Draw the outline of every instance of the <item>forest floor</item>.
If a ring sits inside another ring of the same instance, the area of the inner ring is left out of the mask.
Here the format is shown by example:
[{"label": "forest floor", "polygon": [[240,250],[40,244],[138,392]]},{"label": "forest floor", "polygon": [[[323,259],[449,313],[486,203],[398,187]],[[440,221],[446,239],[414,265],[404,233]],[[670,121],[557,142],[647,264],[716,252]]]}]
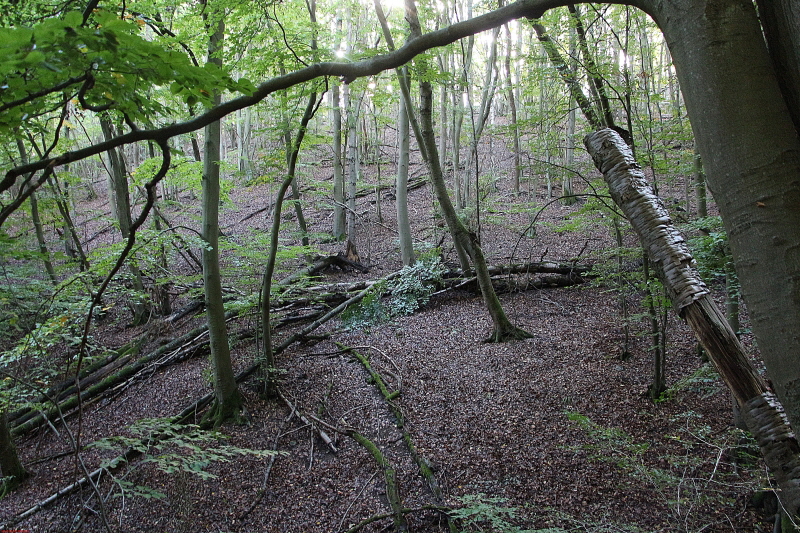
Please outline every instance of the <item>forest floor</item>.
[{"label": "forest floor", "polygon": [[[448,532],[446,516],[432,507],[461,509],[462,531],[720,532],[771,531],[770,513],[751,504],[752,493],[766,485],[762,463],[748,454],[757,452],[731,423],[731,398],[709,365],[700,362],[690,330],[670,312],[667,327],[667,394],[656,404],[647,395],[652,373],[649,326],[640,291],[626,289],[632,312],[629,360],[618,358],[625,337],[618,296],[610,283],[594,282],[571,287],[538,289],[501,295],[502,304],[513,323],[533,334],[531,339],[499,344],[482,343],[492,326],[479,294],[465,290],[442,291],[417,313],[375,326],[348,331],[337,318],[314,332],[328,337],[290,347],[278,357],[282,394],[293,404],[260,398],[253,377],[241,385],[248,423],[222,427],[227,438],[206,444],[282,452],[274,459],[256,455],[233,456],[229,461],[211,461],[211,453],[168,445],[103,476],[96,490],[107,500],[100,506],[91,487],[62,498],[12,528],[37,532],[104,531],[104,519],[114,532],[344,532],[370,517],[389,515],[363,526],[364,532],[395,531],[386,495],[385,473],[368,450],[348,435],[300,419],[303,412],[336,428],[354,430],[371,440],[394,468],[409,532]],[[531,202],[544,206],[545,183],[512,195],[508,172],[501,172],[495,187],[488,187],[481,218],[482,244],[492,265],[548,260],[586,265],[614,264],[607,250],[615,245],[608,218],[595,213],[570,232],[557,229],[586,206],[586,199],[571,207],[550,203],[538,217],[535,236],[526,237]],[[105,437],[127,434],[137,420],[171,416],[210,391],[208,357],[194,357],[178,364],[155,368],[117,394],[103,397],[67,418],[80,447]],[[65,427],[57,423],[18,440],[19,451],[34,477],[0,502],[0,524],[84,475]],[[384,191],[381,223],[376,219],[374,194],[360,198],[358,248],[368,274],[330,269],[313,283],[377,279],[399,269],[393,201]],[[270,215],[242,219],[274,201],[275,185],[236,186],[223,210],[222,231],[228,240],[242,245],[269,230]],[[193,316],[166,328],[155,319],[147,326],[127,327],[130,316],[119,303],[91,334],[109,347],[145,335],[144,353],[202,323],[202,316]],[[424,186],[410,192],[412,223],[417,241],[438,244],[445,228],[434,215],[430,187]],[[234,263],[229,250],[225,284],[244,294],[257,288],[262,259]],[[402,429],[363,364],[342,344],[365,356],[397,395],[391,401],[404,420]],[[175,224],[197,226],[197,202],[184,198],[184,204],[166,209]],[[433,496],[401,433],[406,431],[417,453],[432,470],[443,499]],[[247,339],[234,345],[233,358],[237,372],[247,367],[258,354],[256,342]],[[88,472],[124,448],[86,448],[79,454]],[[329,231],[330,211],[305,207],[312,232]],[[101,230],[92,214],[108,208],[100,199],[83,214],[87,235]],[[255,311],[229,324],[232,332],[254,329]],[[202,477],[177,468],[180,459],[215,476]],[[342,243],[318,244],[322,253],[343,252]],[[446,261],[456,260],[446,238],[442,248]],[[682,176],[661,190],[682,190]],[[329,179],[327,166],[316,168],[318,180]],[[332,438],[332,446],[320,439],[320,428]],[[158,470],[158,456],[173,472]],[[185,293],[175,301],[176,308],[188,301]],[[636,261],[626,259],[626,268],[636,270]],[[414,165],[411,174],[422,175],[421,165]],[[288,231],[285,243],[297,244]],[[743,336],[751,352],[752,338]],[[278,331],[278,342],[289,333]]]}]

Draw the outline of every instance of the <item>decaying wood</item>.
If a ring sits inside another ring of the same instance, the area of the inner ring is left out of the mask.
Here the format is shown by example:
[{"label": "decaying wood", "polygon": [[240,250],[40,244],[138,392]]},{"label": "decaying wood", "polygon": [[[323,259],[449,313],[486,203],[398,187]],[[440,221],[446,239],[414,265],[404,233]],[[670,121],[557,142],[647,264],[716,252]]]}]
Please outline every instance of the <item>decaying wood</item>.
[{"label": "decaying wood", "polygon": [[[66,413],[81,403],[122,384],[165,355],[186,349],[196,349],[195,340],[206,332],[208,328],[204,325],[192,330],[131,363],[105,375],[104,368],[100,368],[97,379],[81,380],[80,396],[77,387],[70,388],[70,396],[59,395],[56,405],[49,408],[43,412],[28,408],[27,413],[16,418],[12,425],[12,434],[16,436],[23,434],[43,424],[48,420],[54,419],[59,412]],[[236,316],[236,312],[229,312],[226,316],[230,318]],[[84,382],[93,384],[83,389]],[[131,362],[131,358],[125,358],[125,363]]]},{"label": "decaying wood", "polygon": [[780,490],[778,494],[783,505],[794,516],[800,510],[800,447],[777,398],[767,390],[767,385],[749,361],[741,344],[722,313],[711,298],[696,269],[693,257],[682,235],[673,225],[668,213],[647,182],[641,169],[634,159],[631,150],[617,133],[609,129],[604,129],[587,136],[584,142],[598,169],[603,173],[613,199],[626,215],[640,239],[659,275],[678,314],[687,321],[722,377],[743,409],[748,428],[759,443],[766,464],[776,477]]},{"label": "decaying wood", "polygon": [[[389,409],[395,417],[396,426],[401,433],[411,456],[412,456],[436,501],[440,505],[444,506],[444,497],[437,479],[428,461],[420,455],[405,425],[405,420],[402,411],[394,400],[399,396],[401,390],[389,391],[383,378],[371,365],[368,358],[350,347],[337,343],[338,347],[344,352],[349,353],[361,363],[369,374],[372,381],[383,397]],[[455,524],[449,515],[446,514],[450,531],[454,533],[457,531]]]},{"label": "decaying wood", "polygon": [[350,429],[347,434],[366,449],[373,457],[383,471],[384,475],[385,487],[387,499],[392,512],[395,531],[403,532],[408,530],[408,525],[403,510],[396,473],[396,470],[375,444],[357,431]]}]

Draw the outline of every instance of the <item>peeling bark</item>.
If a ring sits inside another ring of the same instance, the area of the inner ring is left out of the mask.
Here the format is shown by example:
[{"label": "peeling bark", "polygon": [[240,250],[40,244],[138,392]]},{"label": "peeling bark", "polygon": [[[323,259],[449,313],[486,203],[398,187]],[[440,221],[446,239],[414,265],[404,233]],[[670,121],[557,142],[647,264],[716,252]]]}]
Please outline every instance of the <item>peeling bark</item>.
[{"label": "peeling bark", "polygon": [[626,215],[645,248],[671,299],[677,313],[688,322],[722,377],[745,412],[745,422],[758,442],[767,465],[775,476],[780,489],[779,496],[784,507],[794,516],[800,508],[800,448],[782,406],[776,396],[767,390],[766,384],[749,361],[740,342],[723,314],[711,298],[695,267],[694,260],[682,235],[674,226],[666,210],[647,182],[641,169],[634,159],[631,150],[617,133],[609,129],[604,129],[587,136],[583,141],[609,186],[612,198]]}]

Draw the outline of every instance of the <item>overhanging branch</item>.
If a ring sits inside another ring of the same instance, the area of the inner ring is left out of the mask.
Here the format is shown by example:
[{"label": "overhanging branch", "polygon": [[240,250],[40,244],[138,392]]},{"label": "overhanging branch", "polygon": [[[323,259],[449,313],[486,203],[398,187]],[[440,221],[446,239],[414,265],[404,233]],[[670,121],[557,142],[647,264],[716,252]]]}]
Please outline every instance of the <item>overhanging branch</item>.
[{"label": "overhanging branch", "polygon": [[145,141],[164,142],[173,137],[198,130],[234,112],[256,104],[273,93],[324,76],[336,76],[342,78],[346,83],[404,65],[418,55],[430,49],[447,45],[471,35],[494,28],[518,18],[538,18],[550,9],[572,3],[565,0],[519,0],[519,1],[482,15],[418,37],[408,41],[405,45],[393,52],[353,63],[323,62],[265,81],[250,95],[238,97],[213,108],[191,120],[154,129],[133,131],[113,139],[49,158],[16,167],[8,171],[0,184],[0,193],[11,188],[19,176],[51,167],[63,165],[90,157],[120,146]]}]

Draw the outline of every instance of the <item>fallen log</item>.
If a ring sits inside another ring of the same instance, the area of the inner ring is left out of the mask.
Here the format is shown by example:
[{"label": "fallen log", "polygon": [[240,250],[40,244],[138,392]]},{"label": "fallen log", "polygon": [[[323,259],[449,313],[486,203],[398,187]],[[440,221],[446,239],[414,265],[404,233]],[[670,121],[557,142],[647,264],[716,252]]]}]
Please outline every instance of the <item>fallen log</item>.
[{"label": "fallen log", "polygon": [[375,460],[379,467],[383,470],[386,496],[390,507],[391,508],[395,531],[403,532],[408,530],[408,524],[404,514],[397,481],[396,470],[381,451],[373,442],[357,431],[350,429],[346,433],[368,451]]},{"label": "fallen log", "polygon": [[[349,353],[358,360],[369,374],[372,382],[383,397],[389,409],[395,418],[395,425],[401,433],[409,452],[419,469],[438,505],[444,505],[444,498],[439,484],[428,461],[420,455],[406,427],[404,415],[395,400],[401,392],[400,390],[390,392],[383,378],[372,366],[367,357],[350,347],[336,343],[343,352]],[[447,515],[449,530],[454,533],[457,531],[455,524],[449,515]]]},{"label": "fallen log", "polygon": [[[123,357],[131,353],[133,347],[139,345],[139,340],[127,344],[113,351],[104,357],[81,369],[78,376],[64,380],[57,384],[52,386],[30,403],[41,404],[49,402],[52,399],[63,395],[65,391],[73,389],[78,381],[83,385],[90,376],[113,364]],[[22,408],[8,414],[8,418],[9,424],[14,424],[19,418],[27,415],[32,410],[29,408]]]},{"label": "fallen log", "polygon": [[[592,270],[592,265],[584,265],[567,263],[545,262],[529,262],[506,265],[488,266],[490,276],[496,276],[506,274],[549,274],[578,275],[582,276],[587,274]],[[459,268],[449,270],[445,277],[464,277],[464,272]]]},{"label": "fallen log", "polygon": [[[80,388],[80,395],[77,388],[71,396],[42,412],[37,410],[29,409],[33,414],[11,427],[12,436],[19,436],[43,424],[48,420],[55,418],[60,412],[65,414],[71,409],[76,407],[81,403],[127,380],[146,367],[152,362],[168,352],[174,351],[206,332],[207,327],[203,325],[160,347],[154,351],[136,360],[133,364],[124,367],[115,373],[84,389]],[[226,314],[226,318],[237,316],[237,312],[230,312]]]}]

